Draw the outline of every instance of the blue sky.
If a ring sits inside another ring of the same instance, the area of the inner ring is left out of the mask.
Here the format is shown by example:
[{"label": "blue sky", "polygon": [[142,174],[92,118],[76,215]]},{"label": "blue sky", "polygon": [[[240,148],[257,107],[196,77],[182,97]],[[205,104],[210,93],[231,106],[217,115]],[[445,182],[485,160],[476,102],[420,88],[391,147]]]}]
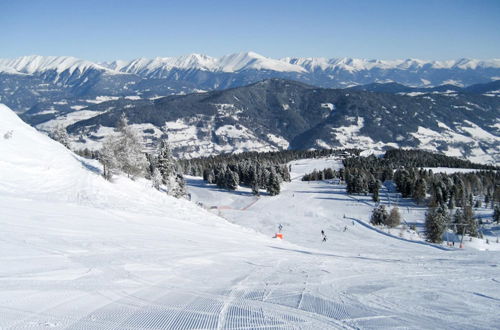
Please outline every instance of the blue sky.
[{"label": "blue sky", "polygon": [[96,61],[142,57],[173,56],[191,53],[201,53],[213,56],[252,50],[263,55],[276,58],[290,56],[379,58],[384,59],[409,58],[433,59],[480,58],[500,58],[500,0],[453,0],[385,1],[323,0],[296,1],[266,0],[240,1],[236,0],[170,1],[139,0],[135,1],[56,0],[8,1],[0,1],[0,58],[7,58],[34,54],[47,55],[70,55]]}]

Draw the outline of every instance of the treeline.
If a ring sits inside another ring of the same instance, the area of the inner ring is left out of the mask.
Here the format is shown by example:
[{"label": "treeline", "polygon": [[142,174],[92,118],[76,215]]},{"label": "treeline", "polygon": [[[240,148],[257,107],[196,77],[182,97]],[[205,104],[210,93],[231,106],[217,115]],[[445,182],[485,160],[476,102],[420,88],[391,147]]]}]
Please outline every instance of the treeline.
[{"label": "treeline", "polygon": [[[402,197],[415,199],[418,204],[427,204],[429,209],[426,215],[426,232],[428,240],[432,242],[441,242],[444,232],[449,229],[462,236],[467,234],[476,237],[481,236],[473,209],[484,205],[495,209],[494,214],[494,221],[500,221],[500,172],[496,166],[477,164],[468,161],[420,150],[408,150],[394,149],[386,152],[384,157],[352,157],[343,160],[345,168],[344,174],[348,193],[372,194],[373,201],[379,202],[379,186],[387,180],[393,180]],[[447,167],[476,169],[479,171],[468,173],[455,173],[451,174],[435,173],[429,169],[422,169],[422,167]],[[374,210],[373,223],[387,224],[392,223],[381,208]]]},{"label": "treeline", "polygon": [[[498,181],[498,172],[493,171],[496,167],[489,165],[475,164],[468,161],[420,150],[411,150],[393,149],[387,151],[383,157],[351,157],[343,160],[345,171],[345,177],[348,193],[374,194],[373,200],[378,201],[378,186],[388,180],[394,180],[398,191],[405,197],[413,197],[420,205],[426,198],[427,193],[431,194],[433,199],[437,199],[439,204],[444,198],[449,203],[462,207],[465,199],[471,204],[473,195],[483,195],[486,203],[490,202],[495,190],[495,186]],[[415,167],[451,167],[479,169],[483,170],[473,173],[456,173],[452,175],[440,174],[433,174],[431,170],[419,169]],[[449,196],[454,196],[450,200]]]},{"label": "treeline", "polygon": [[397,170],[394,175],[394,181],[402,197],[412,197],[419,203],[423,202],[427,195],[430,194],[429,204],[433,206],[441,205],[445,205],[450,209],[457,207],[463,207],[467,205],[479,207],[484,203],[493,207],[495,203],[500,202],[500,171],[480,171],[468,173],[456,173],[450,174],[438,173],[434,174],[431,170],[409,168]]},{"label": "treeline", "polygon": [[381,157],[377,157],[373,155],[366,157],[351,157],[343,160],[344,167],[351,167],[369,169],[373,172],[374,169],[393,169],[414,167],[418,168],[423,167],[436,167],[459,168],[463,168],[483,170],[500,170],[500,168],[492,165],[479,164],[470,162],[470,161],[435,153],[429,151],[409,149],[410,150],[400,149],[390,149]]},{"label": "treeline", "polygon": [[253,194],[260,195],[260,189],[264,189],[272,196],[280,193],[280,186],[282,182],[291,181],[290,168],[286,164],[291,161],[300,159],[325,157],[334,155],[343,156],[359,155],[360,150],[354,149],[341,149],[337,150],[325,149],[323,150],[291,150],[261,153],[255,152],[246,152],[238,154],[228,154],[206,157],[180,160],[179,164],[184,174],[196,176],[202,176],[205,181],[216,185],[221,188],[232,190],[236,189],[240,185],[251,186]]},{"label": "treeline", "polygon": [[363,168],[343,168],[338,170],[338,171],[331,168],[327,168],[322,170],[315,170],[311,173],[307,173],[302,177],[302,181],[318,181],[323,180],[338,179],[346,182],[346,190],[348,194],[362,194],[366,195],[369,193],[373,193],[373,200],[378,203],[379,199],[379,190],[381,186],[381,182],[391,179],[393,171],[389,169],[386,171],[373,171]]},{"label": "treeline", "polygon": [[343,178],[343,169],[339,170],[341,171],[336,171],[335,169],[331,168],[325,168],[327,169],[319,170],[313,170],[313,172],[305,174],[302,178],[302,181],[310,181],[329,180],[339,178]]},{"label": "treeline", "polygon": [[423,150],[390,149],[384,154],[384,159],[395,166],[414,167],[437,167],[460,168],[464,168],[484,170],[500,170],[500,168],[492,165],[478,164],[470,161],[444,155]]},{"label": "treeline", "polygon": [[253,195],[260,195],[260,189],[264,189],[272,196],[280,194],[280,186],[282,182],[288,182],[291,180],[288,165],[277,165],[269,163],[264,165],[253,161],[244,161],[236,164],[230,164],[220,163],[204,169],[203,174],[203,179],[209,183],[215,184],[220,188],[231,190],[235,190],[240,185],[245,185],[251,187]]}]

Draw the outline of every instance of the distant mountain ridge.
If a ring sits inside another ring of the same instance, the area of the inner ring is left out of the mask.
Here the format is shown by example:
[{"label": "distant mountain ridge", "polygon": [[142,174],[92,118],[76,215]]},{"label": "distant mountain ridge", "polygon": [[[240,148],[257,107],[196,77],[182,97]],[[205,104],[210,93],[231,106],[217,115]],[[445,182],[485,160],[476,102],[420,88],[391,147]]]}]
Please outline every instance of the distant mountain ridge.
[{"label": "distant mountain ridge", "polygon": [[[402,93],[374,92],[350,89],[328,89],[315,87],[298,82],[280,79],[268,79],[251,85],[219,91],[161,98],[154,100],[120,100],[105,102],[86,108],[95,113],[90,118],[73,122],[68,128],[78,148],[96,148],[106,136],[113,133],[113,129],[122,113],[126,114],[132,125],[143,138],[148,147],[153,148],[160,137],[167,137],[177,155],[184,157],[204,156],[228,152],[255,151],[266,151],[282,149],[337,148],[355,148],[377,150],[402,147],[427,149],[453,156],[464,157],[477,162],[498,164],[500,160],[500,97],[461,91],[429,91],[425,93]],[[491,88],[496,88],[494,81]]]},{"label": "distant mountain ridge", "polygon": [[154,74],[159,70],[164,71],[175,69],[208,71],[217,72],[235,72],[254,69],[259,70],[268,70],[280,72],[297,72],[334,71],[364,71],[376,69],[384,70],[391,69],[405,70],[422,68],[433,69],[449,69],[472,70],[490,68],[500,69],[500,59],[481,60],[473,59],[465,59],[438,61],[428,61],[416,59],[394,60],[363,59],[351,58],[315,58],[287,57],[280,59],[273,59],[250,51],[226,55],[218,58],[195,53],[174,57],[157,57],[153,59],[141,58],[128,61],[118,60],[110,62],[93,62],[69,56],[27,56],[11,59],[0,59],[0,72],[10,68],[21,73],[31,74],[55,69],[60,72],[65,71],[66,69],[83,71],[91,67],[100,70],[110,70],[116,72],[139,74],[145,75]]},{"label": "distant mountain ridge", "polygon": [[0,100],[18,113],[22,113],[34,107],[50,109],[50,105],[63,99],[76,106],[86,105],[86,101],[101,97],[139,97],[145,99],[202,91],[219,90],[242,86],[270,78],[288,79],[326,88],[340,88],[377,83],[397,83],[414,87],[429,87],[447,84],[466,86],[500,79],[500,59],[483,60],[467,59],[444,61],[426,61],[414,59],[400,60],[373,60],[346,58],[296,58],[292,57],[277,59],[266,57],[253,52],[244,52],[223,56],[218,58],[200,54],[191,54],[175,57],[159,57],[152,59],[137,59],[129,61],[115,61],[99,63],[68,56],[26,56],[13,59],[0,59]]}]

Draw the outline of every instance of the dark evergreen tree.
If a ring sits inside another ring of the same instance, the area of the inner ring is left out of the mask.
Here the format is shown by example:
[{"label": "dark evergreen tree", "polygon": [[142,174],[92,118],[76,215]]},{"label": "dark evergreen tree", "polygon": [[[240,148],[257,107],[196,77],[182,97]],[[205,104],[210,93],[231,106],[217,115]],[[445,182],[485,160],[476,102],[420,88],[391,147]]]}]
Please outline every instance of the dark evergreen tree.
[{"label": "dark evergreen tree", "polygon": [[500,223],[500,205],[495,205],[493,215],[493,221],[497,222],[497,224]]},{"label": "dark evergreen tree", "polygon": [[434,207],[429,209],[426,215],[425,223],[427,239],[431,242],[436,243],[442,243],[442,237],[445,231],[446,227],[449,222],[449,216],[446,208],[442,206]]},{"label": "dark evergreen tree", "polygon": [[463,221],[465,225],[465,233],[469,235],[474,237],[478,237],[479,236],[477,223],[475,219],[474,214],[472,207],[469,205],[463,208]]},{"label": "dark evergreen tree", "polygon": [[370,222],[375,225],[379,225],[386,224],[389,216],[386,209],[384,205],[380,205],[378,208],[373,209],[373,211],[371,217]]},{"label": "dark evergreen tree", "polygon": [[238,174],[230,169],[228,169],[225,173],[225,188],[229,189],[230,190],[236,190],[239,184],[239,178]]},{"label": "dark evergreen tree", "polygon": [[413,193],[413,197],[416,201],[419,206],[426,198],[427,186],[426,181],[422,178],[421,178],[416,181],[415,186]]},{"label": "dark evergreen tree", "polygon": [[377,188],[373,190],[372,196],[372,200],[377,203],[380,201],[379,195],[379,191],[378,186]]},{"label": "dark evergreen tree", "polygon": [[280,192],[280,181],[278,176],[274,170],[273,169],[270,173],[267,186],[267,192],[272,196],[278,195]]}]

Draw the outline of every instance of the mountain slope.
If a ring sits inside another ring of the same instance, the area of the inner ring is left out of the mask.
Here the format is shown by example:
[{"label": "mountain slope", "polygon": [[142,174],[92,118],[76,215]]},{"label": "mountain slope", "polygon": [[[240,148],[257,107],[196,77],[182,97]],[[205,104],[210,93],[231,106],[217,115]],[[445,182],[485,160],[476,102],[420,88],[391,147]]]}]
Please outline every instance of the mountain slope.
[{"label": "mountain slope", "polygon": [[68,127],[71,134],[79,137],[80,142],[75,142],[75,147],[91,146],[109,132],[109,127],[114,127],[120,115],[124,112],[151,147],[162,134],[161,129],[166,127],[169,140],[179,155],[191,157],[226,152],[281,149],[290,147],[295,149],[345,147],[376,149],[380,150],[389,147],[417,147],[483,162],[499,162],[499,122],[500,98],[458,91],[419,93],[415,96],[386,93],[377,93],[347,89],[331,89],[315,88],[301,83],[285,80],[271,79],[243,87],[220,91],[162,98],[147,104],[132,101],[125,107],[110,102],[105,105],[110,110],[86,120],[77,122]]}]

